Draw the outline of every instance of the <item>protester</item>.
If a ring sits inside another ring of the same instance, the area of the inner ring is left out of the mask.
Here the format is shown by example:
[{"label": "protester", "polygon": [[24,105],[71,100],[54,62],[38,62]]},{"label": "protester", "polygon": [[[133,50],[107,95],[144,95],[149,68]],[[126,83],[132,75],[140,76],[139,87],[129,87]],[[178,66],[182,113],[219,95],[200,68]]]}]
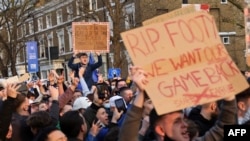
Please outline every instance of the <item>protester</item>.
[{"label": "protester", "polygon": [[[92,75],[93,71],[101,66],[102,66],[102,57],[99,52],[96,52],[97,58],[98,58],[98,62],[94,63],[95,64],[90,64],[89,61],[87,53],[82,53],[76,54],[79,53],[75,51],[73,55],[70,59],[68,63],[68,67],[75,71],[75,76],[79,78],[78,73],[80,67],[84,67],[85,68],[85,72],[83,76],[87,84],[89,89],[91,89],[91,88],[94,83],[93,78],[92,80]],[[77,54],[80,61],[80,62],[76,64],[73,63],[75,58],[76,58]]]},{"label": "protester", "polygon": [[[190,139],[188,132],[188,126],[184,119],[183,111],[177,111],[165,114],[160,116],[156,113],[155,109],[153,109],[150,114],[150,121],[151,127],[154,132],[156,136],[156,140],[159,141],[175,140],[180,141],[189,141]],[[140,125],[140,121],[142,117],[144,98],[144,94],[145,86],[148,82],[145,72],[137,67],[132,68],[133,73],[131,73],[133,82],[137,84],[139,91],[130,110],[127,111],[127,115],[121,128],[119,136],[119,141],[126,141],[131,140],[135,141],[138,140],[138,130]],[[236,105],[235,96],[231,96],[223,100],[219,118],[216,124],[203,136],[199,138],[195,138],[194,140],[206,140],[213,141],[223,140],[224,132],[224,125],[230,125],[236,123],[236,113],[237,109]]]}]

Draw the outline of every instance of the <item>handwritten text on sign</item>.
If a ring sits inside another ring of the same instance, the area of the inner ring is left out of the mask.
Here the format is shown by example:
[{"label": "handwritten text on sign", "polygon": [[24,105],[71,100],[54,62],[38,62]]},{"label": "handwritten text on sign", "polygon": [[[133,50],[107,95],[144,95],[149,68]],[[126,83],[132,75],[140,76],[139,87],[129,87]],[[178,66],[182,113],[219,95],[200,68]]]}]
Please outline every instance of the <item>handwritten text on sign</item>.
[{"label": "handwritten text on sign", "polygon": [[109,50],[109,39],[110,41],[109,34],[109,23],[102,22],[100,23],[88,22],[90,23],[84,22],[73,22],[72,24],[72,28],[73,46],[74,50],[83,51],[103,51],[108,52]]},{"label": "handwritten text on sign", "polygon": [[201,104],[220,99],[227,96],[236,94],[249,86],[241,73],[228,54],[218,35],[215,22],[212,16],[205,12],[196,12],[181,16],[162,22],[146,26],[126,32],[121,34],[126,47],[135,65],[142,66],[145,70],[149,72],[150,80],[146,90],[152,99],[158,113],[158,114],[162,114],[181,109],[198,104]]}]

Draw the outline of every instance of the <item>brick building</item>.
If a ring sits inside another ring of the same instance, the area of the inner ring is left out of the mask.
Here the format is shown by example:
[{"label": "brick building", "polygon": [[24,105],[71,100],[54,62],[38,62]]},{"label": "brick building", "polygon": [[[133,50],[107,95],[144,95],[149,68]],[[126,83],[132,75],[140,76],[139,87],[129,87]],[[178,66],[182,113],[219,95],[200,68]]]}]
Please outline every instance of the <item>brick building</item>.
[{"label": "brick building", "polygon": [[140,0],[136,5],[136,19],[137,25],[141,25],[141,22],[145,20],[161,14],[166,13],[178,8],[182,8],[182,4],[208,4],[210,7],[209,12],[215,17],[218,30],[222,40],[224,44],[230,55],[237,65],[241,70],[245,70],[248,68],[246,64],[245,51],[246,47],[245,43],[245,39],[244,16],[243,12],[244,4],[244,0],[187,0]]},{"label": "brick building", "polygon": [[[32,16],[28,19],[26,21],[19,30],[19,37],[24,38],[28,41],[33,39],[39,43],[39,61],[41,78],[46,78],[48,70],[52,68],[57,70],[64,69],[66,70],[66,74],[70,71],[67,67],[67,61],[72,55],[72,41],[71,36],[72,32],[71,25],[72,21],[101,21],[110,22],[110,32],[113,37],[113,23],[106,8],[103,6],[104,4],[103,0],[40,0],[41,2],[35,9]],[[124,20],[120,28],[127,30],[136,27],[141,26],[142,21],[164,13],[166,13],[181,7],[183,3],[194,4],[208,4],[210,7],[209,11],[215,17],[218,29],[220,33],[222,41],[223,41],[230,55],[241,70],[247,69],[245,58],[245,35],[243,11],[242,8],[244,4],[244,1],[238,0],[233,0],[233,4],[226,0],[163,0],[128,0],[123,8],[125,13]],[[104,66],[100,69],[106,77],[107,69],[113,66],[113,60],[112,42],[111,45],[111,53],[103,55]],[[19,54],[17,65],[18,74],[23,74],[25,71],[25,62],[24,60],[25,54]],[[92,10],[94,14],[90,12],[87,14],[82,10],[87,7],[84,2],[89,2],[88,7],[90,11]],[[130,62],[129,57],[125,50],[125,55],[128,62]],[[48,52],[53,52],[49,62]],[[51,51],[46,51],[50,47]]]}]

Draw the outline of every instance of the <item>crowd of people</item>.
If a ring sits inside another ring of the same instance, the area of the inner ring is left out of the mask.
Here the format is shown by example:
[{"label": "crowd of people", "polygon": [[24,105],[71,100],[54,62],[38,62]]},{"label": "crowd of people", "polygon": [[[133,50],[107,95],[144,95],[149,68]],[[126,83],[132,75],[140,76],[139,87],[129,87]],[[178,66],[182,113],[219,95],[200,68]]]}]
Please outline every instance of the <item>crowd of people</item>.
[{"label": "crowd of people", "polygon": [[[81,53],[75,52],[67,64],[72,71],[69,77],[71,82],[68,86],[64,76],[55,74],[55,71],[51,71],[47,78],[48,82],[44,85],[40,80],[27,82],[27,90],[20,90],[20,85],[14,83],[0,86],[0,141],[189,141],[193,140],[202,141],[222,141],[224,137],[224,125],[240,124],[250,124],[250,87],[236,95],[228,97],[224,99],[202,105],[191,107],[162,115],[158,115],[150,98],[145,90],[148,82],[147,73],[139,67],[130,67],[130,81],[119,77],[116,77],[110,80],[105,80],[99,73],[97,83],[92,79],[92,72],[102,66],[102,58],[100,53],[96,53],[98,59],[96,63],[89,63],[89,57],[87,53]],[[80,62],[75,64],[72,62],[78,57]]]}]

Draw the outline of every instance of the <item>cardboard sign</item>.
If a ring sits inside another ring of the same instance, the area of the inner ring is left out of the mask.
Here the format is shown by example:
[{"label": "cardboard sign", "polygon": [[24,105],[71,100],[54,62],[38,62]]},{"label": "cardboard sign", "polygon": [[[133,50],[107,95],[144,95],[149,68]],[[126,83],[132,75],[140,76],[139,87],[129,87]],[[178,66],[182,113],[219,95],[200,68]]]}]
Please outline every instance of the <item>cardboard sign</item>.
[{"label": "cardboard sign", "polygon": [[19,83],[19,79],[18,76],[11,76],[13,77],[8,77],[10,78],[6,79],[6,83],[8,84],[15,83]]},{"label": "cardboard sign", "polygon": [[20,83],[26,81],[30,79],[30,77],[29,73],[27,73],[23,74],[20,78],[19,76],[19,81]]},{"label": "cardboard sign", "polygon": [[176,17],[166,21],[142,27],[122,33],[121,36],[133,62],[137,66],[142,66],[149,74],[149,82],[146,88],[146,90],[152,100],[158,114],[160,115],[182,109],[188,107],[206,103],[218,100],[228,96],[237,94],[245,89],[249,86],[245,79],[229,55],[223,44],[219,36],[214,18],[206,12],[200,11]]},{"label": "cardboard sign", "polygon": [[109,23],[107,22],[73,22],[72,25],[72,31],[73,49],[76,51],[90,52],[95,51],[105,52],[109,52],[110,37],[109,28]]}]

